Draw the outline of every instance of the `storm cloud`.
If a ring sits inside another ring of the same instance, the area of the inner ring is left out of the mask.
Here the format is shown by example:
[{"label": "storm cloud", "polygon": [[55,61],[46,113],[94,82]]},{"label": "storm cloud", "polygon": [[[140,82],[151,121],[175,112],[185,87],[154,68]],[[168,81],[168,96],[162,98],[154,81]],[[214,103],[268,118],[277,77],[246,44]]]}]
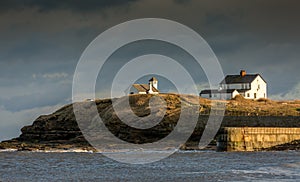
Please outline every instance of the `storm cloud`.
[{"label": "storm cloud", "polygon": [[25,0],[21,1],[15,0],[4,0],[0,2],[0,6],[2,11],[9,10],[11,9],[16,10],[16,9],[21,10],[27,8],[36,8],[40,11],[48,11],[62,9],[67,9],[72,10],[76,12],[87,12],[113,7],[122,6],[130,4],[132,2],[137,1],[135,0],[103,0],[99,1],[93,0],[87,0],[83,1],[79,0],[66,0],[62,1],[56,0],[49,1],[45,0]]}]

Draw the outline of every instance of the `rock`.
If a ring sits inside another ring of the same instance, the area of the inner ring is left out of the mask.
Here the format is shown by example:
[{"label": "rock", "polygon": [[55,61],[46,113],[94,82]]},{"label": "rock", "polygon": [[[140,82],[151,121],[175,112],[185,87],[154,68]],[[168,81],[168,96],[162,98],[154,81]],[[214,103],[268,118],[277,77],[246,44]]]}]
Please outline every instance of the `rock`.
[{"label": "rock", "polygon": [[[150,143],[155,142],[169,135],[176,126],[181,113],[181,107],[193,108],[197,103],[201,103],[200,113],[197,124],[190,138],[181,148],[187,150],[191,150],[198,149],[198,144],[206,125],[212,101],[194,96],[189,95],[163,94],[158,95],[166,101],[166,112],[161,122],[149,129],[139,129],[129,126],[120,120],[112,105],[112,100],[116,101],[118,99],[107,99],[74,103],[65,106],[51,114],[39,116],[30,126],[24,126],[21,130],[22,134],[17,138],[0,143],[0,149],[35,150],[63,150],[72,149],[95,150],[83,136],[82,131],[97,131],[97,127],[101,127],[97,121],[97,115],[101,117],[105,125],[115,136],[124,141],[137,144]],[[237,100],[227,101],[227,116],[224,117],[222,127],[263,126],[283,126],[300,127],[299,117],[291,116],[282,118],[270,116],[266,117],[257,117],[255,113],[251,113],[250,116],[235,116],[234,113],[241,113],[235,111],[249,112],[249,104],[253,105],[257,108],[255,112],[272,112],[273,108],[267,111],[265,103],[248,100],[247,102],[240,98],[241,102]],[[150,115],[149,102],[152,95],[130,95],[129,98],[131,108],[121,110],[126,114],[132,111],[138,116],[144,117]],[[100,133],[95,132],[95,136],[88,136],[92,139],[105,142],[111,140]],[[78,106],[82,109],[75,111],[79,116],[85,120],[79,126],[76,120],[73,109],[74,106]],[[129,115],[125,120],[133,124],[139,122]],[[92,108],[95,103],[97,107],[96,113]],[[290,107],[300,107],[299,102]],[[160,112],[160,105],[155,105],[158,108],[157,112]],[[272,106],[277,107],[276,103],[272,101]],[[292,108],[291,111],[297,111]],[[210,148],[213,148],[211,144]]]},{"label": "rock", "polygon": [[294,141],[293,141],[289,143],[284,144],[275,146],[268,148],[262,150],[269,151],[279,151],[294,150],[300,150],[300,140],[296,140]]},{"label": "rock", "polygon": [[[8,148],[12,148],[20,150],[49,150],[77,148],[95,150],[85,139],[77,123],[73,110],[74,104],[77,104],[81,106],[83,114],[87,121],[92,121],[96,114],[100,115],[107,128],[116,136],[125,141],[138,144],[155,142],[165,137],[173,130],[177,123],[180,113],[180,109],[181,105],[179,96],[174,94],[164,94],[160,96],[165,99],[167,103],[167,108],[166,115],[160,123],[152,128],[148,129],[138,129],[128,126],[119,119],[115,112],[110,99],[100,100],[70,104],[61,108],[52,114],[39,116],[30,126],[24,126],[21,130],[22,134],[18,138],[1,142],[0,147],[3,149]],[[130,95],[130,105],[135,114],[139,116],[146,116],[150,114],[149,103],[149,99],[153,96],[149,95]],[[91,107],[94,102],[97,106],[98,113],[92,113]],[[89,122],[91,123],[83,123],[92,128],[97,128],[97,123]],[[131,122],[137,122],[130,118],[126,118]],[[195,96],[194,100],[199,98]]]}]

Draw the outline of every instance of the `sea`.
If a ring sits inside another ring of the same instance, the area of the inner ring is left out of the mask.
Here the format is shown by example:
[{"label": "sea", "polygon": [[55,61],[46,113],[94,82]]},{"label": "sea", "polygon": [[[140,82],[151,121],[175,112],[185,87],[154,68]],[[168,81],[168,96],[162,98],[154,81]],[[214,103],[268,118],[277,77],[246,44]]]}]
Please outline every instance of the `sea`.
[{"label": "sea", "polygon": [[153,163],[145,164],[128,164],[117,162],[107,157],[100,153],[78,152],[30,152],[2,151],[0,154],[0,181],[83,181],[159,181],[251,181],[300,181],[300,152],[294,151],[258,152],[226,152],[204,151],[179,151],[165,159]]}]

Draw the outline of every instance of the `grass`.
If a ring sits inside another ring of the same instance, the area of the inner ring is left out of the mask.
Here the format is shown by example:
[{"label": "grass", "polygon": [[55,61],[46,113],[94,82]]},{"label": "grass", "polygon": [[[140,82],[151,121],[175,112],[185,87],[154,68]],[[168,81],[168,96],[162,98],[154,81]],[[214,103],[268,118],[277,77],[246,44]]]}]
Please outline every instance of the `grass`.
[{"label": "grass", "polygon": [[[226,108],[225,115],[230,116],[300,116],[300,101],[276,101],[268,99],[257,99],[259,100],[246,99],[241,96],[235,98],[231,100],[211,100],[195,96],[187,95],[182,95],[181,99],[187,106],[192,106],[198,102],[201,106],[200,110],[200,114],[205,115],[209,115],[212,105],[222,104],[226,104]],[[175,94],[158,94],[165,100],[168,105],[168,112],[174,112],[174,110],[180,109],[181,105],[179,95]],[[130,96],[133,106],[137,107],[135,109],[142,113],[144,107],[147,108],[149,99],[152,95],[132,95]]]}]

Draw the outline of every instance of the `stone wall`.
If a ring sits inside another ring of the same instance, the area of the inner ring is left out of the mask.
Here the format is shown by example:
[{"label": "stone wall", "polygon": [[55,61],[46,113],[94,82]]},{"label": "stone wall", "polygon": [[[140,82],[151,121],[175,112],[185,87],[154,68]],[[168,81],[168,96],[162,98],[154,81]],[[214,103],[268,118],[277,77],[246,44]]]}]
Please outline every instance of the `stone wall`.
[{"label": "stone wall", "polygon": [[220,131],[217,137],[217,150],[220,151],[257,151],[274,146],[283,144],[288,143],[295,140],[300,140],[300,128],[275,127],[223,127]]}]

